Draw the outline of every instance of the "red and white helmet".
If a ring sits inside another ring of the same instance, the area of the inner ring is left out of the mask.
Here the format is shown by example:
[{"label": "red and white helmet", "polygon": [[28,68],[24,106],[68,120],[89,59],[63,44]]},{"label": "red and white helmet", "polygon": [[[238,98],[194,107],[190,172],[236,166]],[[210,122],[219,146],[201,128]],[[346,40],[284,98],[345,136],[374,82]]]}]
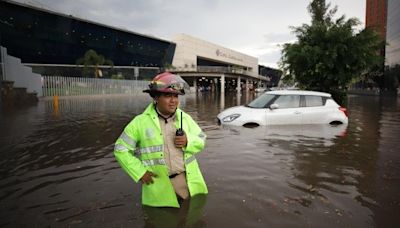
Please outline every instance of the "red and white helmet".
[{"label": "red and white helmet", "polygon": [[179,76],[171,73],[169,72],[165,72],[160,74],[156,75],[149,85],[149,89],[143,90],[143,92],[148,93],[150,93],[150,95],[154,94],[155,92],[164,93],[171,93],[175,94],[184,95],[185,93],[185,87],[186,89],[189,87],[187,83]]}]

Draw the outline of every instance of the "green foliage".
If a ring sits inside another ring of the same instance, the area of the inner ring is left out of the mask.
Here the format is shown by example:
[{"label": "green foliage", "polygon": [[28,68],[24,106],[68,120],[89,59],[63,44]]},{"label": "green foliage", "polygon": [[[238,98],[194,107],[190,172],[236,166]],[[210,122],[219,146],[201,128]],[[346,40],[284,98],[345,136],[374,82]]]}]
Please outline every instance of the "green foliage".
[{"label": "green foliage", "polygon": [[165,63],[164,66],[165,70],[175,70],[176,68],[176,67],[169,63]]},{"label": "green foliage", "polygon": [[337,19],[333,18],[338,8],[336,7],[329,11],[330,4],[325,4],[325,0],[313,0],[310,4],[308,8],[312,18],[311,25],[304,24],[301,26],[292,28],[297,37],[296,43],[287,43],[283,45],[282,55],[280,64],[286,74],[284,81],[293,81],[297,82],[300,88],[324,91],[339,94],[346,89],[349,84],[373,67],[381,63],[382,59],[379,55],[378,51],[384,44],[379,38],[378,34],[371,29],[367,28],[355,34],[355,26],[359,25],[359,21],[354,18],[346,20],[343,15]]},{"label": "green foliage", "polygon": [[102,55],[97,54],[97,52],[91,49],[87,51],[86,52],[83,57],[79,58],[76,62],[77,65],[84,65],[83,72],[82,72],[84,77],[89,77],[93,76],[97,78],[98,77],[102,77],[102,74],[100,69],[99,66],[104,65],[106,65],[113,66],[113,62],[111,60],[107,59]]}]

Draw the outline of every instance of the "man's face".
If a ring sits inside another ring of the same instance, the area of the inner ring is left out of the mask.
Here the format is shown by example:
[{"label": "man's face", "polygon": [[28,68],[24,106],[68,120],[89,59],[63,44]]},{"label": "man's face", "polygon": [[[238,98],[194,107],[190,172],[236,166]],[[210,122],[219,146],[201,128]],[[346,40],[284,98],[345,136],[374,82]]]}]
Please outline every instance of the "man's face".
[{"label": "man's face", "polygon": [[178,94],[172,94],[167,93],[163,94],[160,94],[162,95],[156,97],[155,99],[157,103],[157,107],[161,114],[166,115],[170,115],[174,113],[179,103]]}]

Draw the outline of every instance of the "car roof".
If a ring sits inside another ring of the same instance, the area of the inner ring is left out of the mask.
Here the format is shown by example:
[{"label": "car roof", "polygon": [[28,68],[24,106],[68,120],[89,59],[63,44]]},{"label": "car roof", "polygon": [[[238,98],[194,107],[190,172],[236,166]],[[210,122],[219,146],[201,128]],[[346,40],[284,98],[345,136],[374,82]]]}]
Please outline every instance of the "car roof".
[{"label": "car roof", "polygon": [[313,95],[318,96],[331,97],[331,94],[323,92],[314,91],[300,90],[277,90],[273,91],[270,91],[266,92],[267,94],[278,95]]}]

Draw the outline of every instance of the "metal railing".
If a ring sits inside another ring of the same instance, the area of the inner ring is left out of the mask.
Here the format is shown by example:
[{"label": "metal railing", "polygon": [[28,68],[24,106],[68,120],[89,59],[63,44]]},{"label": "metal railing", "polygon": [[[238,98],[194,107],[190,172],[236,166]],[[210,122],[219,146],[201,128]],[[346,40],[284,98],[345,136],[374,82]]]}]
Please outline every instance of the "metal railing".
[{"label": "metal railing", "polygon": [[43,76],[43,96],[64,96],[87,95],[116,94],[133,94],[142,93],[143,89],[147,88],[149,81],[135,80],[124,80],[108,79],[90,78],[72,77],[50,76]]},{"label": "metal railing", "polygon": [[195,67],[179,67],[171,69],[170,70],[174,72],[188,72],[209,73],[228,73],[245,75],[250,76],[254,78],[261,79],[265,79],[265,76],[259,75],[255,72],[235,67],[214,66],[199,66]]}]

